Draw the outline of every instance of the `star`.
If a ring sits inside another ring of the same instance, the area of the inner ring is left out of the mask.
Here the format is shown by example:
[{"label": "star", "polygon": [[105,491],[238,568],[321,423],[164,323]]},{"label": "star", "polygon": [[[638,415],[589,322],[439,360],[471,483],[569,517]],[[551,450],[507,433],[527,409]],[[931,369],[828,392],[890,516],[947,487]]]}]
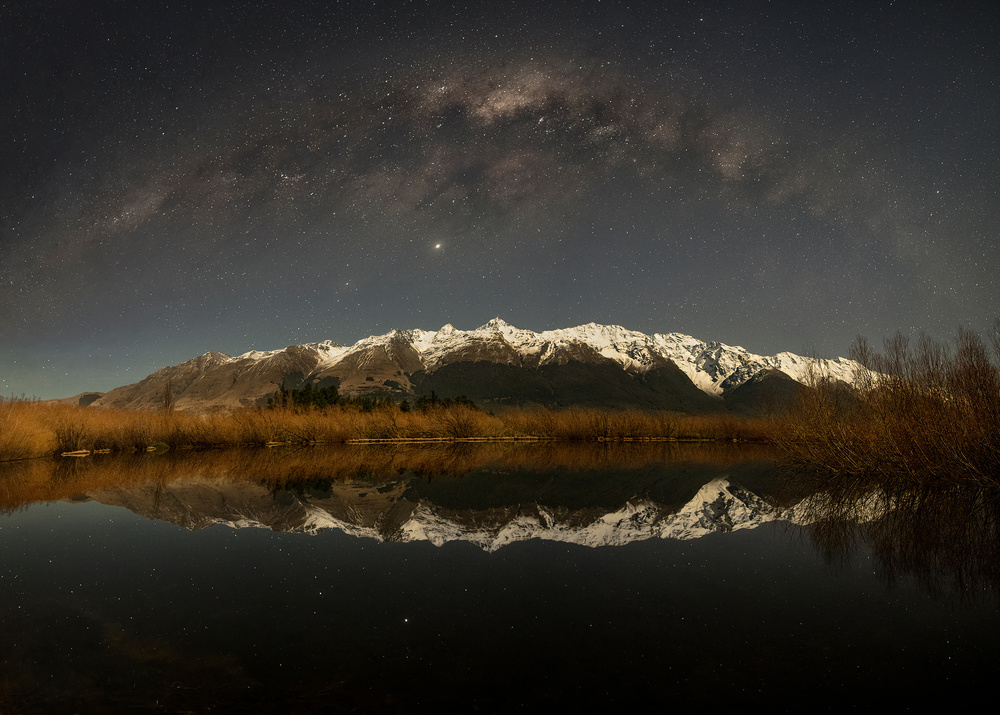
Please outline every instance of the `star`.
[{"label": "star", "polygon": [[[751,2],[709,17],[706,3],[647,3],[632,11],[615,3],[582,0],[571,24],[543,3],[521,3],[523,11],[456,14],[434,2],[419,20],[400,8],[409,3],[296,3],[292,14],[272,2],[207,3],[235,8],[227,21],[211,22],[198,4],[162,3],[122,18],[119,2],[57,3],[22,0],[7,22],[18,71],[0,72],[0,86],[19,101],[0,104],[0,165],[0,366],[0,392],[55,397],[118,387],[124,374],[146,373],[211,350],[241,355],[250,344],[269,348],[331,337],[348,344],[382,326],[409,328],[420,320],[477,324],[498,313],[537,331],[596,321],[652,332],[677,331],[770,354],[810,345],[825,356],[841,355],[860,332],[876,340],[912,324],[944,339],[960,324],[988,334],[1000,296],[998,241],[1000,148],[990,131],[998,68],[997,19],[990,7],[915,3],[903,23],[888,2],[861,10],[845,3],[819,13],[804,4],[791,22],[786,8]],[[913,62],[911,48],[927,45],[928,57]],[[306,303],[323,321],[303,320]]]}]

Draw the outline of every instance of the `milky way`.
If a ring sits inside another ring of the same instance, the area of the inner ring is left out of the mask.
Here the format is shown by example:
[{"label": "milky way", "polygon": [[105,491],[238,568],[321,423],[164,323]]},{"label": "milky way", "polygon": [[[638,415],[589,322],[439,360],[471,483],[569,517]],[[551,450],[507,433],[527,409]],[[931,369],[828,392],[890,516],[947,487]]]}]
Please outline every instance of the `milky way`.
[{"label": "milky way", "polygon": [[214,3],[155,8],[96,1],[77,4],[26,3],[5,11],[19,61],[5,67],[4,158],[0,325],[3,391],[51,396],[112,387],[210,349],[234,353],[326,338],[347,342],[395,327],[477,326],[495,315],[534,331],[597,321],[653,332],[681,331],[766,353],[786,350],[844,354],[854,335],[926,329],[948,338],[959,324],[982,330],[1000,309],[995,266],[999,264],[996,15],[984,7],[942,8],[932,4],[812,10],[793,4],[512,4],[506,7],[440,4]]}]

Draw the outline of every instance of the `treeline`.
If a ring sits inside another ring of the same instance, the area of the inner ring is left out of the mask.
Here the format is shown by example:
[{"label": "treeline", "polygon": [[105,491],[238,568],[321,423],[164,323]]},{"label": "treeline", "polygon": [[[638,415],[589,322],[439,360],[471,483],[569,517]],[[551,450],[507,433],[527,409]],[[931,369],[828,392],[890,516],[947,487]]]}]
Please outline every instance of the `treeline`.
[{"label": "treeline", "polygon": [[348,397],[340,394],[337,386],[315,387],[309,383],[301,388],[295,389],[288,389],[282,385],[274,396],[268,399],[267,406],[272,409],[279,409],[297,411],[321,409],[331,407],[352,407],[362,411],[369,412],[376,409],[394,405],[395,401],[387,396],[372,396]]},{"label": "treeline", "polygon": [[301,388],[288,389],[282,385],[273,397],[267,400],[267,408],[297,411],[310,411],[333,407],[353,408],[363,412],[371,412],[378,409],[393,409],[397,407],[402,412],[417,410],[423,412],[434,409],[462,406],[475,410],[480,409],[473,401],[463,395],[450,398],[439,398],[433,390],[429,396],[421,396],[411,403],[407,400],[398,402],[388,395],[354,397],[341,395],[337,386],[333,385],[320,387],[307,384]]}]

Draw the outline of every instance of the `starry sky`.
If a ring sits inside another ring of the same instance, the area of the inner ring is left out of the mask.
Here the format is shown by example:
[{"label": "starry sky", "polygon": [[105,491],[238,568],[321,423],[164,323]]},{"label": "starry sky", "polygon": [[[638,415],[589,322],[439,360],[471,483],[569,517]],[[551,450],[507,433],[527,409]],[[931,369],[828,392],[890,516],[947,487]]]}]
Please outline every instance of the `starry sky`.
[{"label": "starry sky", "polygon": [[985,333],[1000,310],[1000,118],[1000,24],[995,3],[959,2],[419,2],[31,0],[0,3],[2,37],[0,125],[0,394],[50,398],[113,388],[210,350],[232,354],[329,339],[345,344],[396,328],[477,327],[497,315],[519,327],[540,331],[596,321],[648,332],[682,332],[768,354],[783,350],[825,356],[846,355],[853,338],[923,330],[949,340],[960,324]]}]

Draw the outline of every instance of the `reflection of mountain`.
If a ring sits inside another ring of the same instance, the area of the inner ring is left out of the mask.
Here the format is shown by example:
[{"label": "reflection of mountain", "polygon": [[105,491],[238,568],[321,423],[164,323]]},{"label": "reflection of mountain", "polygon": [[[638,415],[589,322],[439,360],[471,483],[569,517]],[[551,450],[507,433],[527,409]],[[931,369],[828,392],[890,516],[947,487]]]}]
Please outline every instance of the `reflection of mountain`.
[{"label": "reflection of mountain", "polygon": [[[339,482],[293,490],[269,490],[261,484],[208,482],[184,479],[170,484],[93,492],[89,498],[106,504],[125,507],[147,518],[165,520],[194,530],[221,523],[233,527],[262,527],[280,531],[310,533],[332,528],[357,536],[386,541],[428,541],[439,546],[452,541],[468,541],[490,552],[512,543],[534,538],[593,546],[620,545],[651,538],[692,539],[711,533],[754,527],[765,522],[789,518],[789,512],[720,475],[704,484],[687,502],[676,507],[645,497],[633,497],[610,509],[600,504],[567,506],[560,504],[516,501],[506,504],[451,506],[420,494],[429,486],[422,479],[411,477],[384,484],[360,482]],[[468,477],[489,482],[501,475],[485,472]],[[459,493],[469,485],[452,481]],[[448,490],[448,484],[433,491]]]},{"label": "reflection of mountain", "polygon": [[767,449],[744,444],[615,443],[611,444],[520,443],[353,445],[324,449],[181,452],[0,463],[0,515],[39,502],[96,500],[196,530],[216,524],[306,533],[329,529],[383,541],[468,541],[487,551],[530,538],[599,546],[657,538],[691,539],[705,534],[751,528],[772,520],[807,525],[816,544],[832,560],[847,559],[858,549],[871,549],[877,570],[888,580],[912,573],[931,588],[953,587],[965,592],[1000,593],[1000,499],[997,494],[965,488],[917,489],[904,485],[782,478],[773,471]]},{"label": "reflection of mountain", "polygon": [[450,512],[428,504],[419,504],[400,529],[402,541],[426,540],[439,546],[449,541],[471,541],[486,550],[493,551],[510,543],[535,538],[592,546],[618,546],[651,538],[692,539],[711,533],[754,527],[765,522],[783,518],[784,512],[725,478],[718,478],[705,485],[693,499],[676,512],[647,499],[630,500],[613,512],[589,515],[535,505],[519,507],[502,514],[473,515]]}]

